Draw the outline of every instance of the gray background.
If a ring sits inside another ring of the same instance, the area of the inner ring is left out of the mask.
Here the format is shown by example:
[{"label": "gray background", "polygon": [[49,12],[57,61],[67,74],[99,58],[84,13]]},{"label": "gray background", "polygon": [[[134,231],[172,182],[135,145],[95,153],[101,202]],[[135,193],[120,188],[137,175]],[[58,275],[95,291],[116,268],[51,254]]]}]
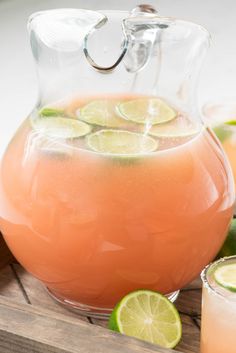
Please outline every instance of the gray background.
[{"label": "gray background", "polygon": [[[0,156],[15,129],[31,110],[36,100],[37,94],[37,82],[34,65],[29,46],[26,24],[28,16],[33,12],[45,9],[63,7],[72,7],[92,9],[131,9],[140,1],[134,0],[62,0],[0,0],[0,110],[1,114],[0,123]],[[236,0],[168,0],[148,1],[143,1],[155,5],[161,16],[173,16],[200,23],[208,29],[212,36],[212,46],[204,65],[201,77],[199,91],[201,105],[206,101],[216,100],[228,96],[236,96],[235,88],[236,84]]]}]

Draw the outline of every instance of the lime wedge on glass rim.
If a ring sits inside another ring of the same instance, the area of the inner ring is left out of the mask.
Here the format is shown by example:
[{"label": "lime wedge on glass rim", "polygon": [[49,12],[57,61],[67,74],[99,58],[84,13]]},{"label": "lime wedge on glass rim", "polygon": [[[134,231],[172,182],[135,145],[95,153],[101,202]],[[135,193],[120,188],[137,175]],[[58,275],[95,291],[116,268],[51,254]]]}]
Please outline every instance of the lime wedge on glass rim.
[{"label": "lime wedge on glass rim", "polygon": [[118,155],[136,155],[144,153],[149,153],[154,151],[157,149],[158,145],[157,141],[150,137],[137,133],[121,130],[115,130],[109,129],[105,130],[101,130],[87,136],[87,144],[89,148],[97,152]]},{"label": "lime wedge on glass rim", "polygon": [[178,312],[174,305],[164,296],[160,293],[148,290],[138,290],[128,294],[117,304],[112,313],[108,325],[110,329],[121,333],[130,336],[156,344],[166,348],[173,348],[177,345],[181,338],[182,332],[182,327],[180,317]]},{"label": "lime wedge on glass rim", "polygon": [[122,118],[118,116],[115,109],[116,107],[117,101],[103,99],[105,100],[96,100],[89,103],[83,107],[77,110],[76,114],[79,119],[87,123],[104,127],[111,128],[118,128],[124,126],[124,122],[125,122]]},{"label": "lime wedge on glass rim", "polygon": [[118,104],[116,109],[120,116],[129,121],[139,124],[145,124],[149,123],[150,125],[161,124],[173,120],[178,114],[167,104],[162,100],[158,98],[138,98]]},{"label": "lime wedge on glass rim", "polygon": [[215,280],[220,286],[233,292],[236,292],[236,264],[225,264],[227,265],[222,265],[220,266],[215,270],[214,275]]},{"label": "lime wedge on glass rim", "polygon": [[48,136],[58,138],[65,139],[69,139],[78,138],[87,135],[91,131],[91,127],[87,124],[83,122],[73,119],[61,117],[54,117],[49,119],[40,117],[42,118],[32,118],[31,123],[33,127],[36,131],[40,132]]}]

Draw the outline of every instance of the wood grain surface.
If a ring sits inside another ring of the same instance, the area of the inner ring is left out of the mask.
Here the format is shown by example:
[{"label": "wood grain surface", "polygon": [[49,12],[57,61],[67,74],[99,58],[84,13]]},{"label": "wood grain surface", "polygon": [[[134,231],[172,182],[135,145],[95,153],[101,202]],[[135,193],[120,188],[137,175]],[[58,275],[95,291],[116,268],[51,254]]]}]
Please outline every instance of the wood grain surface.
[{"label": "wood grain surface", "polygon": [[199,353],[200,316],[201,294],[201,284],[199,279],[195,281],[181,292],[176,304],[181,316],[183,327],[183,336],[181,342],[175,350],[167,350],[145,342],[114,333],[107,329],[107,322],[104,320],[99,320],[81,316],[69,311],[57,303],[49,296],[41,283],[27,272],[19,265],[19,264],[11,263],[0,270],[0,353],[7,353],[78,353],[76,352],[85,353],[121,353],[147,352],[166,353],[178,352],[185,353]]}]

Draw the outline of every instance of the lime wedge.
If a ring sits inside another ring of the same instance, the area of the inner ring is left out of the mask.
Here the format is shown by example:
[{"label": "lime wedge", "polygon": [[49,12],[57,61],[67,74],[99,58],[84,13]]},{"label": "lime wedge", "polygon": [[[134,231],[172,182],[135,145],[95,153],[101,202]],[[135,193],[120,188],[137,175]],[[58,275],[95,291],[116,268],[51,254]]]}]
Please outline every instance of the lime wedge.
[{"label": "lime wedge", "polygon": [[214,277],[217,283],[221,286],[233,292],[236,292],[236,264],[225,264],[227,265],[222,265],[215,270]]},{"label": "lime wedge", "polygon": [[236,125],[236,120],[234,119],[235,120],[231,120],[224,123],[228,125],[234,125],[232,126]]},{"label": "lime wedge", "polygon": [[87,135],[91,131],[91,127],[85,123],[77,120],[73,119],[59,117],[55,117],[50,119],[42,118],[37,118],[31,120],[33,128],[38,131],[43,133],[51,137],[66,139],[78,138]]},{"label": "lime wedge", "polygon": [[117,110],[120,115],[124,118],[130,121],[140,124],[146,124],[148,123],[152,125],[165,123],[165,122],[173,120],[177,115],[175,111],[162,100],[158,98],[140,98],[124,102],[117,105]]},{"label": "lime wedge", "polygon": [[156,292],[148,290],[138,290],[128,294],[117,304],[112,313],[109,322],[109,328],[112,330],[156,344],[166,348],[173,348],[177,345],[181,338],[182,332],[182,327],[180,317],[178,312],[174,305],[164,296]]},{"label": "lime wedge", "polygon": [[114,128],[120,127],[124,126],[124,120],[117,116],[115,109],[117,102],[112,100],[97,100],[89,103],[87,105],[80,109],[78,109],[76,113],[78,118],[90,124],[98,125],[98,126]]},{"label": "lime wedge", "polygon": [[170,138],[177,137],[188,137],[194,135],[198,133],[199,127],[184,116],[179,116],[174,120],[165,124],[153,126],[149,131],[149,134],[153,136],[160,137]]},{"label": "lime wedge", "polygon": [[132,132],[119,130],[101,130],[92,134],[87,137],[87,143],[89,147],[93,150],[97,152],[124,155],[133,155],[152,152],[156,150],[159,144],[153,138],[140,134]]},{"label": "lime wedge", "polygon": [[55,117],[62,116],[64,115],[64,111],[61,109],[52,108],[48,107],[44,107],[46,108],[41,109],[39,113],[40,116],[45,117]]}]

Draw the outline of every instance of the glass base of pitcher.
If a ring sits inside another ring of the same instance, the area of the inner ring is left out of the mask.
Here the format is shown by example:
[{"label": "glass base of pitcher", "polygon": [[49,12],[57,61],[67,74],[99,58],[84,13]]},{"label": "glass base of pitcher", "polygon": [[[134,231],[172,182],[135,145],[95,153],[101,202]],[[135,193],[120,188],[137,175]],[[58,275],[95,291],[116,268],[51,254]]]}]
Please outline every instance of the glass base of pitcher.
[{"label": "glass base of pitcher", "polygon": [[[79,302],[67,299],[56,294],[46,287],[46,289],[50,296],[58,303],[63,306],[67,309],[80,315],[93,318],[100,319],[107,319],[110,315],[113,309],[111,308],[105,308],[92,306],[80,303]],[[173,303],[177,298],[179,294],[179,290],[174,292],[173,292],[166,295],[167,298]]]}]

